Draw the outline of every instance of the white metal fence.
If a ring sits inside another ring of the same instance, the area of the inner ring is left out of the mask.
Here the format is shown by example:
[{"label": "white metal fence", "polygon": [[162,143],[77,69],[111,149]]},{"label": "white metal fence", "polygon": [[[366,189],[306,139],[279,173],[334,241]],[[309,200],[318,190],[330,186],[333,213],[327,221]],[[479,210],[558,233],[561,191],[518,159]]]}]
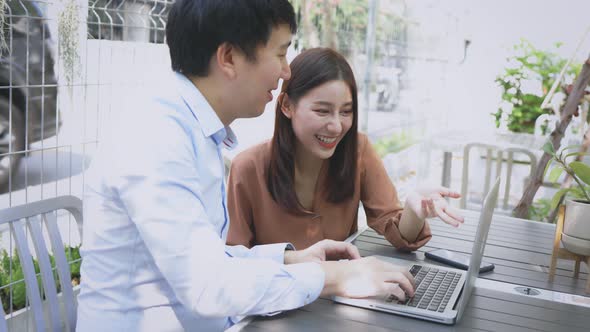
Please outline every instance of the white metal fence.
[{"label": "white metal fence", "polygon": [[[115,105],[124,98],[127,88],[136,87],[150,75],[157,75],[169,69],[167,49],[163,44],[165,21],[170,1],[101,0],[85,2],[78,0],[6,0],[2,30],[5,43],[0,60],[0,209],[67,194],[82,197],[84,185],[84,173],[101,138],[108,134],[108,123],[114,121]],[[20,317],[27,306],[20,264],[15,255],[13,235],[6,229],[0,229],[0,296],[4,310],[12,323],[11,330],[19,331],[31,329],[30,320]],[[75,275],[79,265],[77,250],[80,240],[70,214],[57,215],[59,226],[69,251],[70,264]],[[14,325],[18,320],[26,325]]]}]

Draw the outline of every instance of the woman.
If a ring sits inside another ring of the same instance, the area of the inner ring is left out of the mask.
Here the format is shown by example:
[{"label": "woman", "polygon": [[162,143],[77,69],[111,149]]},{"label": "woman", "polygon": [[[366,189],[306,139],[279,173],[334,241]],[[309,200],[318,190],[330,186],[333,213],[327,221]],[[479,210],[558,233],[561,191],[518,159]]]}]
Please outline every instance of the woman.
[{"label": "woman", "polygon": [[284,82],[277,103],[274,135],[272,140],[253,147],[236,156],[232,163],[228,185],[228,206],[230,217],[230,225],[227,244],[248,246],[280,242],[290,242],[298,249],[303,249],[323,239],[343,240],[357,231],[358,204],[362,202],[367,218],[367,224],[400,250],[415,250],[424,245],[431,237],[430,228],[424,218],[438,216],[447,223],[456,226],[463,222],[463,218],[449,210],[444,196],[457,198],[460,194],[443,190],[431,190],[410,194],[403,209],[399,201],[397,193],[386,172],[381,161],[365,135],[357,132],[358,115],[357,88],[352,70],[342,55],[330,49],[318,48],[304,51],[291,62],[291,78]]}]

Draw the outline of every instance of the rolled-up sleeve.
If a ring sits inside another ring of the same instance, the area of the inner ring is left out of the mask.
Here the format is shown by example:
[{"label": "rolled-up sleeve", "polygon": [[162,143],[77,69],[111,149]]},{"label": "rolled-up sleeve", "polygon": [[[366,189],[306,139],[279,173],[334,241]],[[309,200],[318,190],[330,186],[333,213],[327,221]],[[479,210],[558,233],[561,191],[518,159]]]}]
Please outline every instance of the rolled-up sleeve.
[{"label": "rolled-up sleeve", "polygon": [[360,174],[361,199],[367,218],[367,224],[378,233],[382,235],[394,246],[399,250],[410,251],[416,250],[424,245],[431,239],[432,235],[427,220],[414,242],[410,242],[403,238],[398,227],[403,209],[399,200],[397,192],[388,175],[385,169],[382,161],[368,140],[366,136],[362,135],[359,140],[360,150],[360,160],[359,167],[361,167]]},{"label": "rolled-up sleeve", "polygon": [[[286,244],[255,248],[251,250],[244,247],[227,249],[223,240],[212,225],[207,215],[200,189],[205,185],[193,166],[197,163],[215,163],[210,160],[200,160],[195,150],[189,129],[184,128],[181,121],[172,117],[158,123],[156,128],[147,125],[137,130],[145,130],[119,145],[119,162],[118,170],[112,179],[113,186],[130,218],[135,225],[156,266],[182,304],[189,309],[202,316],[219,317],[256,314],[293,309],[309,303],[317,298],[322,290],[325,276],[320,266],[315,263],[288,265],[281,264]],[[152,129],[161,134],[152,135]]]},{"label": "rolled-up sleeve", "polygon": [[236,246],[228,245],[226,247],[226,252],[229,256],[246,258],[248,257],[263,258],[267,258],[272,260],[280,264],[284,264],[284,256],[285,250],[295,250],[295,248],[292,244],[288,243],[278,243],[276,244],[260,245],[250,248],[240,245],[234,245]]}]

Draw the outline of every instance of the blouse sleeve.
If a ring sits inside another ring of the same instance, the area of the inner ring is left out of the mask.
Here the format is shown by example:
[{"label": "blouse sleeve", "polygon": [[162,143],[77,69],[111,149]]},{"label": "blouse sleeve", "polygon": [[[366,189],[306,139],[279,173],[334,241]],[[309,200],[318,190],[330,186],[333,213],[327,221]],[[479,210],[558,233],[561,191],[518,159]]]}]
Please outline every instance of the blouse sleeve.
[{"label": "blouse sleeve", "polygon": [[397,192],[388,175],[385,169],[382,161],[370,143],[365,135],[359,137],[360,151],[360,165],[361,170],[360,179],[361,199],[366,213],[368,226],[384,237],[394,246],[400,250],[409,251],[413,251],[423,246],[431,239],[432,235],[430,228],[427,221],[414,242],[408,242],[401,234],[398,227],[403,209],[398,197]]},{"label": "blouse sleeve", "polygon": [[255,238],[251,200],[251,193],[248,191],[249,187],[247,181],[248,178],[256,177],[255,170],[250,167],[254,165],[248,165],[248,161],[242,159],[237,156],[231,166],[227,189],[228,200],[228,209],[230,221],[230,226],[228,231],[227,242],[228,245],[242,245],[250,248],[254,246]]}]

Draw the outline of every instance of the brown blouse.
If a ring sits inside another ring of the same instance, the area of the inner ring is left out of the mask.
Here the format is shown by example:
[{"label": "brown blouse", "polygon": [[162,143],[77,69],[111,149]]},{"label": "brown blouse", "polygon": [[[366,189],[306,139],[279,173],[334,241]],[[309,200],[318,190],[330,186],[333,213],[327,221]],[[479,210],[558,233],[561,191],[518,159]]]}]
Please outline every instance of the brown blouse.
[{"label": "brown blouse", "polygon": [[[228,185],[228,207],[230,218],[230,224],[227,243],[231,245],[242,245],[249,247],[260,244],[290,242],[298,249],[304,249],[323,239],[343,240],[357,231],[358,203],[362,202],[367,218],[367,225],[383,236],[397,248],[403,250],[415,250],[428,242],[432,236],[427,221],[414,243],[410,243],[401,236],[398,226],[403,209],[400,204],[396,190],[386,172],[381,160],[364,134],[359,134],[359,166],[357,170],[354,196],[345,201],[337,204],[328,202],[320,189],[316,189],[312,209],[313,215],[300,216],[291,214],[282,209],[272,198],[267,188],[267,174],[272,143],[268,141],[248,149],[236,156],[232,162]],[[323,164],[318,177],[318,183],[324,183],[327,171],[327,162]]]}]

